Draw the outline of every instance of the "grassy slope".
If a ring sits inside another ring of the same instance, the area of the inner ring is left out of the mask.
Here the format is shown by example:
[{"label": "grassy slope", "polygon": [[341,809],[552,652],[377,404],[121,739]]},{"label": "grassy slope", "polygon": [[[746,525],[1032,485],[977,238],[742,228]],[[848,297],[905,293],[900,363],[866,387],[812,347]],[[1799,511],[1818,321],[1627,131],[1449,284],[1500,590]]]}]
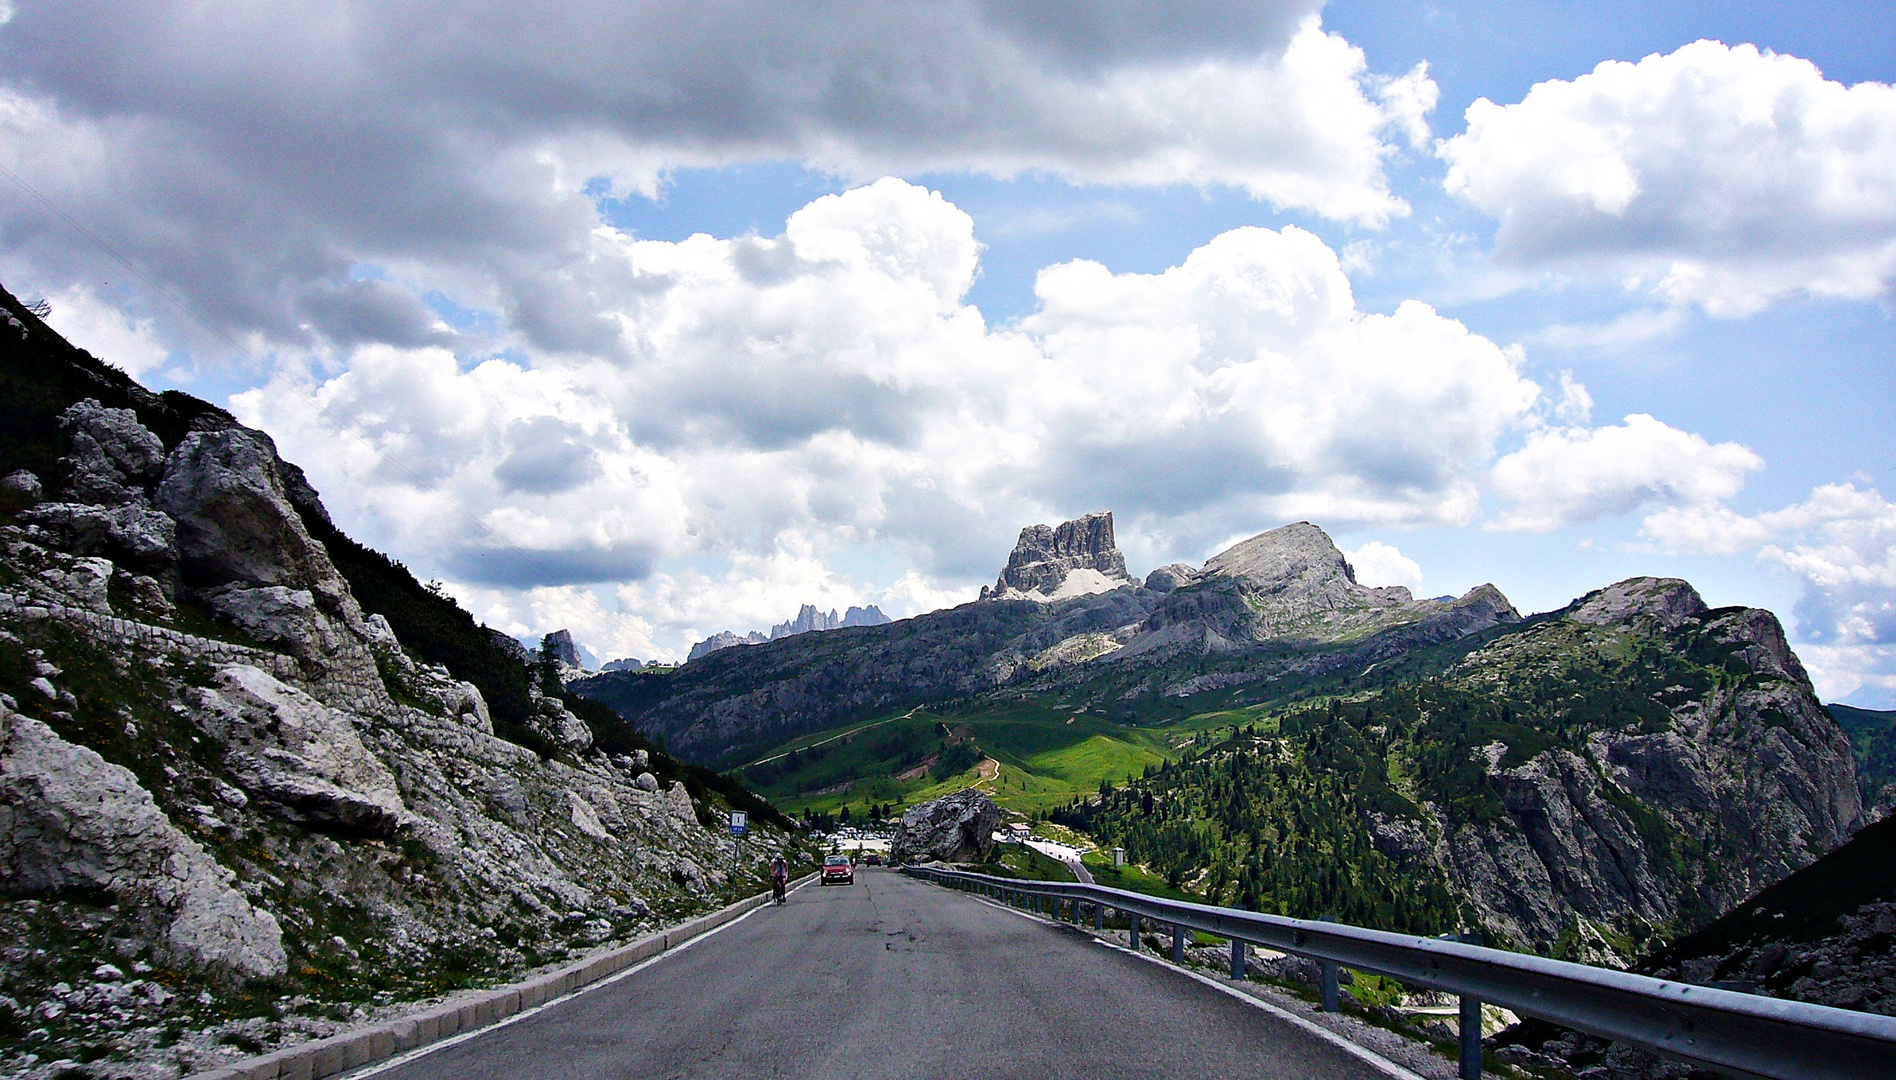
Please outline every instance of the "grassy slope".
[{"label": "grassy slope", "polygon": [[[829,731],[803,735],[767,753],[736,773],[786,810],[833,813],[846,804],[854,817],[876,803],[911,804],[979,783],[1003,808],[1029,813],[1068,803],[1075,795],[1096,791],[1103,779],[1119,783],[1172,756],[1165,732],[1129,727],[1095,716],[1033,706],[1010,706],[943,713],[914,710]],[[947,746],[967,742],[998,765],[976,765],[946,777],[929,767]]]}]

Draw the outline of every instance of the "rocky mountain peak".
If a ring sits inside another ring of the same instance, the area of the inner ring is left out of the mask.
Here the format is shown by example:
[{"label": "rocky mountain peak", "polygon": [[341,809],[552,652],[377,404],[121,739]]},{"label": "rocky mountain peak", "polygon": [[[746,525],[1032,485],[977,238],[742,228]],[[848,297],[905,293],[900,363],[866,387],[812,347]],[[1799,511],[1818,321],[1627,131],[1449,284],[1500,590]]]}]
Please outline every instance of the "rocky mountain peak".
[{"label": "rocky mountain peak", "polygon": [[795,618],[775,625],[767,636],[755,630],[741,637],[730,631],[723,631],[695,644],[688,654],[687,662],[726,648],[738,645],[759,644],[801,634],[849,627],[878,626],[893,621],[876,605],[852,606],[840,617],[834,608],[825,613],[812,604],[803,604]]},{"label": "rocky mountain peak", "polygon": [[1343,595],[1358,587],[1352,567],[1324,530],[1308,522],[1299,522],[1262,533],[1213,556],[1204,566],[1203,574],[1237,578],[1262,592],[1292,591]]},{"label": "rocky mountain peak", "polygon": [[981,599],[1030,599],[1043,601],[1095,594],[1134,583],[1115,544],[1111,511],[1088,514],[1055,527],[1039,524],[1024,528],[995,586],[982,589]]},{"label": "rocky mountain peak", "polygon": [[1457,600],[1416,600],[1406,587],[1371,588],[1358,583],[1348,560],[1321,528],[1303,521],[1264,532],[1218,553],[1199,570],[1178,566],[1162,568],[1148,578],[1147,589],[1165,594],[1125,650],[1127,657],[1165,648],[1220,651],[1241,647],[1241,643],[1277,640],[1346,641],[1407,626],[1402,640],[1417,641],[1456,636],[1520,618],[1509,601],[1490,585],[1480,586]]},{"label": "rocky mountain peak", "polygon": [[1586,595],[1572,605],[1566,615],[1573,620],[1598,625],[1610,625],[1649,620],[1668,630],[1675,629],[1687,619],[1698,616],[1709,609],[1692,585],[1681,579],[1640,576],[1627,579]]},{"label": "rocky mountain peak", "polygon": [[561,629],[545,635],[542,644],[542,652],[562,667],[569,668],[578,668],[582,666],[581,659],[574,639],[569,629]]}]

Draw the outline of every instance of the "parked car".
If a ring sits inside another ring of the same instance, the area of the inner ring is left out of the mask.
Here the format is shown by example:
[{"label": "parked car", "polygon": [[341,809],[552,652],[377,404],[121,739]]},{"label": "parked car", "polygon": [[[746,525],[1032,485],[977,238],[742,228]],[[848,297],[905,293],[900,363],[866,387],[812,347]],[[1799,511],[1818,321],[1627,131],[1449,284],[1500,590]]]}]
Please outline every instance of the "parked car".
[{"label": "parked car", "polygon": [[834,883],[853,884],[853,868],[848,855],[834,854],[825,857],[822,873],[821,884],[826,885]]},{"label": "parked car", "polygon": [[864,855],[863,861],[866,865],[873,866],[881,866],[884,860],[879,852],[869,852]]}]

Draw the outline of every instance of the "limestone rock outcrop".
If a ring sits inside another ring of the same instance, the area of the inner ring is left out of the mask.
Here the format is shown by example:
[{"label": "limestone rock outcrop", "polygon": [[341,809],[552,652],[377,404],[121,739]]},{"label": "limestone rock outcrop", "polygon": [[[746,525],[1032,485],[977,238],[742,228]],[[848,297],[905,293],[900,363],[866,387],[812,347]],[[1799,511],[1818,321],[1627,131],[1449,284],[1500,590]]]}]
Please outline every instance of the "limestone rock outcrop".
[{"label": "limestone rock outcrop", "polygon": [[1199,571],[1173,567],[1155,573],[1163,590],[1149,617],[1130,635],[1121,658],[1167,652],[1239,653],[1266,643],[1289,643],[1325,647],[1361,642],[1365,650],[1357,658],[1372,663],[1414,647],[1437,643],[1520,619],[1514,608],[1493,585],[1482,585],[1453,600],[1415,600],[1403,586],[1376,588],[1359,585],[1348,561],[1323,530],[1305,521],[1262,533],[1213,556]]},{"label": "limestone rock outcrop", "polygon": [[891,843],[891,858],[900,863],[949,862],[985,862],[994,845],[993,834],[1000,823],[1000,812],[991,799],[980,791],[969,788],[908,808],[897,825]]},{"label": "limestone rock outcrop", "polygon": [[741,637],[730,631],[723,631],[694,645],[688,654],[687,662],[732,646],[758,644],[803,634],[847,627],[883,626],[891,621],[876,605],[852,606],[840,617],[834,609],[824,613],[813,605],[804,604],[793,619],[775,625],[768,635],[753,631]]},{"label": "limestone rock outcrop", "polygon": [[688,651],[687,663],[718,651],[740,645],[765,644],[770,639],[761,633],[753,631],[742,638],[730,631],[722,631],[704,640],[697,643]]},{"label": "limestone rock outcrop", "polygon": [[839,625],[843,627],[872,626],[883,625],[893,621],[876,605],[872,604],[865,606],[851,606],[845,611]]},{"label": "limestone rock outcrop", "polygon": [[359,625],[362,617],[348,588],[321,545],[312,539],[288,497],[279,474],[274,447],[259,433],[237,427],[189,432],[168,457],[153,501],[178,522],[177,542],[185,581],[198,589],[230,585],[308,590],[327,611]]},{"label": "limestone rock outcrop", "polygon": [[981,591],[981,600],[1022,599],[1048,601],[1108,591],[1133,582],[1115,542],[1111,511],[1089,514],[1053,527],[1042,524],[1024,528],[995,585]]},{"label": "limestone rock outcrop", "polygon": [[28,897],[95,888],[143,914],[167,957],[184,967],[203,967],[224,978],[281,975],[286,965],[281,929],[271,913],[257,910],[232,883],[235,875],[174,826],[133,772],[105,761],[97,752],[62,739],[46,725],[0,705],[0,890]]},{"label": "limestone rock outcrop", "polygon": [[217,670],[213,687],[198,691],[199,725],[222,744],[227,776],[261,803],[291,821],[358,834],[391,837],[410,819],[394,774],[366,748],[352,723],[343,715],[256,667],[233,663]]},{"label": "limestone rock outcrop", "polygon": [[546,634],[542,643],[542,653],[563,668],[581,668],[582,662],[578,649],[570,630],[562,629]]},{"label": "limestone rock outcrop", "polygon": [[134,410],[104,407],[97,401],[89,398],[70,407],[60,418],[60,426],[71,442],[67,460],[71,472],[63,493],[67,500],[82,503],[114,504],[142,498],[141,486],[155,480],[167,459],[162,441],[140,423]]},{"label": "limestone rock outcrop", "polygon": [[1154,592],[1167,593],[1197,580],[1199,573],[1197,569],[1182,563],[1175,563],[1152,570],[1144,579],[1143,587]]}]

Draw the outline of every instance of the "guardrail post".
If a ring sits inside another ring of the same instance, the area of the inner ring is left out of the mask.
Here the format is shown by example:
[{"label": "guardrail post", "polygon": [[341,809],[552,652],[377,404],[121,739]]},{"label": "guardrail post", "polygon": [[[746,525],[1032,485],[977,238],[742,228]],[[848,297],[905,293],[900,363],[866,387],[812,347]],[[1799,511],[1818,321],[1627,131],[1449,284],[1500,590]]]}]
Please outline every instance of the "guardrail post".
[{"label": "guardrail post", "polygon": [[1094,930],[1097,932],[1103,932],[1104,926],[1104,915],[1105,905],[1095,902],[1093,906],[1094,918]]},{"label": "guardrail post", "polygon": [[1174,964],[1182,965],[1184,961],[1184,945],[1186,930],[1182,923],[1173,923],[1172,960]]},{"label": "guardrail post", "polygon": [[[1330,961],[1319,961],[1319,986],[1323,1012],[1334,1013],[1340,1011],[1340,996],[1338,972],[1338,965]],[[1316,921],[1335,922],[1334,918],[1323,916]]]},{"label": "guardrail post", "polygon": [[[1459,1076],[1464,1080],[1479,1080],[1482,1073],[1482,1003],[1478,998],[1468,995],[1461,995],[1459,1001],[1458,1041],[1459,1045]],[[1479,946],[1483,943],[1483,935],[1479,932],[1457,934],[1458,941]]]},{"label": "guardrail post", "polygon": [[1230,973],[1232,978],[1240,981],[1245,978],[1246,958],[1246,943],[1241,940],[1233,938],[1230,942],[1231,955],[1230,964]]},{"label": "guardrail post", "polygon": [[1128,912],[1129,924],[1129,946],[1132,952],[1139,952],[1142,947],[1139,939],[1140,931],[1140,915]]}]

